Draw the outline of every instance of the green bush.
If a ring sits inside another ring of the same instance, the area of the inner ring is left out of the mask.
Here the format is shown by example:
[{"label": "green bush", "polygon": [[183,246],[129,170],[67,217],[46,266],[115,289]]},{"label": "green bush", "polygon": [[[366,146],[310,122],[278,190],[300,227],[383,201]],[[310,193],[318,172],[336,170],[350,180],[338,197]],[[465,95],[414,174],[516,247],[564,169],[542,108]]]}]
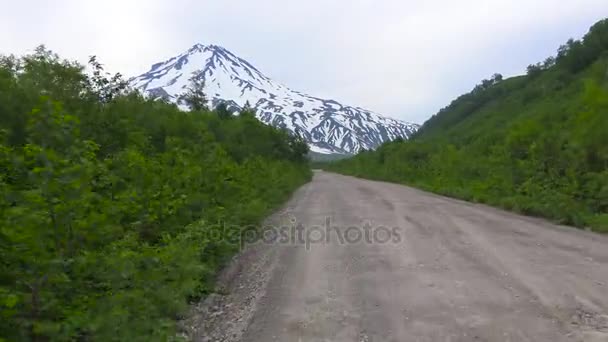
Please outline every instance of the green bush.
[{"label": "green bush", "polygon": [[211,227],[221,222],[238,234],[241,227],[257,223],[312,176],[305,158],[306,149],[301,140],[246,116],[229,118],[209,110],[182,112],[173,105],[148,99],[127,90],[119,77],[106,76],[98,63],[92,59],[93,74],[88,76],[79,64],[63,60],[42,47],[33,54],[22,58],[4,57],[0,59],[0,225],[0,341],[51,340],[146,341],[175,339],[175,323],[186,311],[189,301],[196,300],[212,289],[214,272],[239,248],[238,243],[208,240]]}]

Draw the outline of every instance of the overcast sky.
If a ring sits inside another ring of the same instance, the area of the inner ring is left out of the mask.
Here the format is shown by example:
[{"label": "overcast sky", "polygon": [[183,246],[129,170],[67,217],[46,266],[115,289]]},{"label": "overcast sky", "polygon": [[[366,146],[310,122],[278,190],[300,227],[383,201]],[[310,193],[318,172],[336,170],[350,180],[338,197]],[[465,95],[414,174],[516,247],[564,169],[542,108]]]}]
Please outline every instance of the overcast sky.
[{"label": "overcast sky", "polygon": [[64,57],[85,62],[90,55],[96,55],[109,71],[133,76],[147,71],[152,64],[176,55],[196,43],[221,45],[248,61],[268,76],[290,87],[319,97],[336,99],[346,104],[364,107],[388,116],[421,123],[457,96],[472,89],[476,83],[496,72],[509,76],[523,73],[526,66],[553,54],[569,37],[580,38],[594,22],[608,16],[608,0],[297,0],[105,0],[101,1],[75,0],[4,0],[0,14],[0,54],[22,54],[43,43]]}]

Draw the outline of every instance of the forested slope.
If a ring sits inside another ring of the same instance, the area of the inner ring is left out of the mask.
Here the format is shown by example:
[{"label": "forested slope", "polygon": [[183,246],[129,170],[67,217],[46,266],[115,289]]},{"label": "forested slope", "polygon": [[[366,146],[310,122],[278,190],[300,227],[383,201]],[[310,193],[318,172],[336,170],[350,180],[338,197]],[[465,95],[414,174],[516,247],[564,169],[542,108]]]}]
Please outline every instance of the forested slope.
[{"label": "forested slope", "polygon": [[[308,148],[302,141],[259,122],[248,111],[236,116],[212,112],[199,105],[198,111],[182,112],[173,105],[144,99],[141,95],[127,91],[121,77],[107,77],[100,64],[91,59],[92,74],[83,73],[83,66],[61,59],[42,47],[36,53],[21,58],[1,57],[0,65],[0,341],[34,340],[39,341],[157,341],[175,339],[175,322],[183,315],[188,304],[212,290],[213,275],[219,265],[238,249],[241,230],[248,225],[256,224],[311,176],[305,156]],[[210,229],[220,224],[230,239],[219,239],[209,234]]]},{"label": "forested slope", "polygon": [[608,231],[608,19],[594,25],[581,41],[570,40],[558,49],[557,57],[549,57],[543,62],[529,66],[527,75],[503,80],[502,76],[498,74],[476,86],[474,90],[458,98],[427,121],[411,140],[387,143],[375,151],[362,152],[353,158],[326,165],[327,169],[347,174],[408,184],[439,193],[464,199],[488,203],[524,213],[547,217],[562,223]]}]

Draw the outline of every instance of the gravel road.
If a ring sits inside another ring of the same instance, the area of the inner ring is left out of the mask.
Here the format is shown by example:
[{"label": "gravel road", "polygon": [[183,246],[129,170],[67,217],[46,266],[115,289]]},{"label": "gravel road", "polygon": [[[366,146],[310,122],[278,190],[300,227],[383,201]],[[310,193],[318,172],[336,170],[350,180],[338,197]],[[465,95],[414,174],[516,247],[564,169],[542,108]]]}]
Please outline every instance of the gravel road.
[{"label": "gravel road", "polygon": [[197,307],[185,325],[186,334],[194,341],[532,341],[608,341],[608,237],[510,213],[484,206],[442,197],[399,185],[365,180],[317,171],[312,182],[298,190],[286,207],[267,221],[276,227],[261,241],[245,248],[220,277],[221,294],[211,296]]}]

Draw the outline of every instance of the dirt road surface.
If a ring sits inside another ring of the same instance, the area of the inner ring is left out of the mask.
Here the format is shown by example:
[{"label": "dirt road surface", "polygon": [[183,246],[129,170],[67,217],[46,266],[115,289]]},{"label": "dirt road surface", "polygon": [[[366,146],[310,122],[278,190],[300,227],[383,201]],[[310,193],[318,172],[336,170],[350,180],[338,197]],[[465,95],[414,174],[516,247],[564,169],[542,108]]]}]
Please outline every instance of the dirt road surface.
[{"label": "dirt road surface", "polygon": [[221,294],[211,296],[197,307],[192,318],[185,323],[188,336],[195,341],[406,341],[608,341],[608,237],[506,212],[481,205],[472,204],[427,193],[400,185],[370,181],[316,171],[313,181],[300,189],[280,212],[268,222],[275,225],[275,240],[269,235],[266,239],[245,249],[220,277]]}]

